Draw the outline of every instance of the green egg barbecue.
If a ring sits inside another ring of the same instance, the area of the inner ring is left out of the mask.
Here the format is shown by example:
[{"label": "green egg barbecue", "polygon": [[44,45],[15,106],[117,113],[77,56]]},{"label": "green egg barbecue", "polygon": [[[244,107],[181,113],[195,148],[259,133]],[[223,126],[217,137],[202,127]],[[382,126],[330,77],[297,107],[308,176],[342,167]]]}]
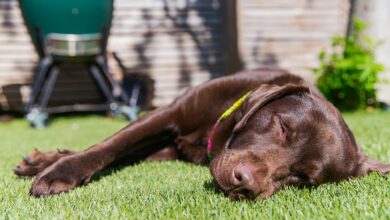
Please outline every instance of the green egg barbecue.
[{"label": "green egg barbecue", "polygon": [[[31,94],[29,99],[25,107],[26,116],[31,125],[38,128],[46,126],[49,115],[47,109],[47,105],[59,72],[60,63],[67,62],[84,62],[88,68],[90,73],[103,93],[107,100],[107,110],[116,115],[124,115],[128,120],[133,120],[137,118],[138,108],[134,101],[129,98],[118,81],[113,78],[109,71],[105,54],[113,12],[113,0],[20,0],[19,2],[23,17],[35,48],[40,58]],[[113,93],[114,88],[120,91],[120,95],[115,96]]]}]

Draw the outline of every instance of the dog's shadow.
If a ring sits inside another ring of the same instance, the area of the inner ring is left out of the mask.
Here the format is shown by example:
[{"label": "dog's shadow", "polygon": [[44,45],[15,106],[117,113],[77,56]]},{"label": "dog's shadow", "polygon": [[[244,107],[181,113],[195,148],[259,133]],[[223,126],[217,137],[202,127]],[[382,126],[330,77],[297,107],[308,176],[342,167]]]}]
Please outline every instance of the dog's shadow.
[{"label": "dog's shadow", "polygon": [[101,181],[100,180],[103,178],[107,176],[109,176],[115,173],[120,171],[129,166],[122,165],[120,166],[118,166],[107,168],[98,172],[95,175],[94,174],[89,182],[89,183]]},{"label": "dog's shadow", "polygon": [[143,162],[142,159],[134,159],[130,160],[124,159],[123,160],[117,161],[111,164],[107,167],[93,175],[89,183],[101,181],[99,180],[105,177],[108,176],[120,171],[125,168],[133,166],[142,162]]},{"label": "dog's shadow", "polygon": [[207,190],[205,191],[213,193],[218,194],[223,194],[223,193],[217,186],[213,180],[208,180],[204,182],[203,187]]},{"label": "dog's shadow", "polygon": [[[204,182],[203,186],[209,194],[210,193],[217,194],[217,195],[226,196],[226,195],[221,189],[217,187],[217,186],[213,179],[212,181],[211,179]],[[291,185],[282,187],[278,192],[280,192],[289,188],[292,189],[303,190],[307,190],[311,193],[316,190],[318,190],[318,186],[315,186],[303,184],[299,184],[297,185]],[[233,200],[231,201],[236,201],[234,200]]]},{"label": "dog's shadow", "polygon": [[[123,163],[117,164],[113,164],[106,168],[100,171],[94,175],[93,176],[89,182],[89,183],[96,182],[100,181],[103,178],[111,175],[122,170],[122,169],[144,162],[142,161],[132,161],[125,164]],[[211,179],[207,180],[203,184],[204,189],[209,193],[217,194],[220,195],[224,195],[224,191],[223,193],[217,186],[215,182]]]},{"label": "dog's shadow", "polygon": [[[93,176],[88,184],[93,182],[97,182],[101,180],[103,178],[107,176],[109,176],[118,172],[125,168],[144,162],[145,161],[141,161],[133,162],[135,161],[125,164],[121,163],[120,165],[112,165],[100,171]],[[212,194],[217,195],[223,197],[227,196],[226,195],[217,185],[213,179],[209,179],[209,180],[204,181],[203,186],[207,194]],[[286,190],[286,188],[292,188],[300,190],[309,190],[309,192],[315,191],[319,187],[309,185],[301,184],[297,185],[293,185],[282,187],[280,191]]]}]

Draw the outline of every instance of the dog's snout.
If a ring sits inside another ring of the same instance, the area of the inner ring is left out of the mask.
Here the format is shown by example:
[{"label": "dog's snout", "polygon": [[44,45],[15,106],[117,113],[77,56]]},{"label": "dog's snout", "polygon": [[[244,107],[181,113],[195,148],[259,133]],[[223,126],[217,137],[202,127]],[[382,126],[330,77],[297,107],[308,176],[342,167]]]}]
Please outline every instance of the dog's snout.
[{"label": "dog's snout", "polygon": [[240,187],[247,184],[253,181],[253,176],[251,171],[247,166],[240,164],[233,169],[233,173],[232,184],[237,187]]},{"label": "dog's snout", "polygon": [[233,170],[232,178],[231,182],[234,187],[235,187],[234,192],[237,198],[242,199],[254,199],[257,195],[257,191],[258,191],[256,182],[252,172],[250,168],[242,164],[238,164]]}]

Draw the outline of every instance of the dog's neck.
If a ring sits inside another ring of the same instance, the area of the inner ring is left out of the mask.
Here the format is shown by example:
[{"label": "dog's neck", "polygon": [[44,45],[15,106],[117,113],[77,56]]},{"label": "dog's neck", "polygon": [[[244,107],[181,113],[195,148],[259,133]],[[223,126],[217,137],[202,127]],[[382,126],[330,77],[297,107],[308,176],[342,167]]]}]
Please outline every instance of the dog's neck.
[{"label": "dog's neck", "polygon": [[252,92],[253,91],[249,91],[239,99],[236,101],[219,117],[216,123],[212,127],[208,137],[207,146],[207,156],[210,161],[213,157],[213,141],[217,131],[221,126],[222,122],[229,118],[237,109],[238,108],[242,105]]}]

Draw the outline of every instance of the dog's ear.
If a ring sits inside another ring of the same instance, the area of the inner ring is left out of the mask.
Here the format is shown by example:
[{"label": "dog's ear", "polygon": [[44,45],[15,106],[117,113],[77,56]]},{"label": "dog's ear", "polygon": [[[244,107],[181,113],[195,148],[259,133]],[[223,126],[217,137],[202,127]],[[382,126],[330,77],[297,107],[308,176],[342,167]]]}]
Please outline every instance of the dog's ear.
[{"label": "dog's ear", "polygon": [[302,85],[292,84],[288,84],[281,86],[276,85],[272,84],[263,84],[258,88],[254,91],[252,93],[243,104],[241,108],[239,119],[234,128],[233,133],[239,132],[245,125],[250,118],[256,112],[261,108],[268,103],[272,101],[280,98],[286,95],[298,93],[310,93],[309,87]]}]

